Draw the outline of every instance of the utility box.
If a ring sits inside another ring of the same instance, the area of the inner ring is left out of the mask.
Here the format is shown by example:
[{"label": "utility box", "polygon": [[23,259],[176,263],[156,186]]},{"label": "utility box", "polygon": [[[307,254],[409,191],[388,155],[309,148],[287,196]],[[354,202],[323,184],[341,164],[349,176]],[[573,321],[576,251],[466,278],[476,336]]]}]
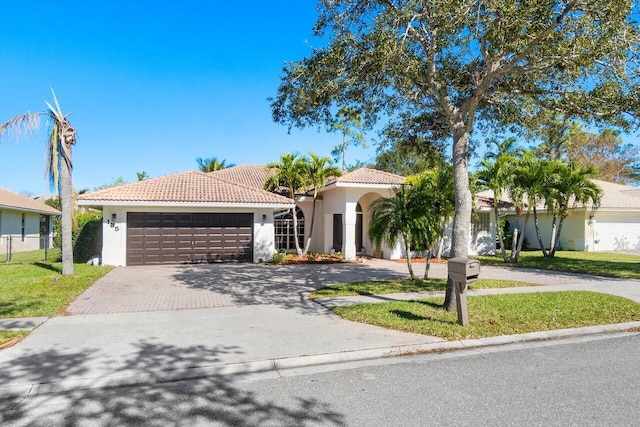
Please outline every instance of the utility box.
[{"label": "utility box", "polygon": [[464,326],[468,326],[468,315],[466,299],[466,295],[467,285],[477,280],[480,273],[480,262],[476,260],[472,260],[462,257],[448,259],[448,279],[452,281],[455,289],[457,310],[458,312],[458,322]]}]

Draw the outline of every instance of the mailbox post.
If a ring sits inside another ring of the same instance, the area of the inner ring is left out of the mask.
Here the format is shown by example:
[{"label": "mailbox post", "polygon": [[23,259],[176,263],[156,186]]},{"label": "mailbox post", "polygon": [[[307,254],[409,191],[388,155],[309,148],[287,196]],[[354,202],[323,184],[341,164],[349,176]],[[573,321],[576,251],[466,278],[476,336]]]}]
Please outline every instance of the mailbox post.
[{"label": "mailbox post", "polygon": [[449,258],[448,265],[448,278],[453,282],[455,290],[456,300],[458,319],[458,323],[464,326],[468,326],[468,314],[466,298],[466,292],[468,284],[475,281],[479,277],[480,269],[480,263],[476,260],[471,260],[463,257]]}]

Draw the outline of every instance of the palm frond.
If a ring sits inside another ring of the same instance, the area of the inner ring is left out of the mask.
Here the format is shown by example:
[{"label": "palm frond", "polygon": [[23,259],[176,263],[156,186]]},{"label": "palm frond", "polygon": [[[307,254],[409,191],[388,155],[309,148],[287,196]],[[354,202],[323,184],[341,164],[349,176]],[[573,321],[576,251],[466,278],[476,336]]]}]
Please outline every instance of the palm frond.
[{"label": "palm frond", "polygon": [[26,112],[17,116],[0,125],[0,140],[2,139],[3,135],[18,136],[23,132],[31,133],[38,129],[40,124],[40,117],[41,113]]}]

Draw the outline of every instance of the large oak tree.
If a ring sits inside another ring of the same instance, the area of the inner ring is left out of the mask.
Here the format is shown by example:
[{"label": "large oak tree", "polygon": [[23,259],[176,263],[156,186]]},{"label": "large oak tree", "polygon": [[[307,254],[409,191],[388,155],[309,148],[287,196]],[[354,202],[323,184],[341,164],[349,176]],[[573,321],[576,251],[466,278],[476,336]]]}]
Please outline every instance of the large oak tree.
[{"label": "large oak tree", "polygon": [[[304,127],[330,123],[339,108],[349,107],[361,110],[366,126],[377,122],[422,124],[421,131],[430,138],[448,137],[451,141],[456,197],[451,256],[466,256],[472,205],[467,164],[470,133],[477,127],[504,126],[516,131],[534,121],[542,110],[588,120],[605,121],[626,128],[635,122],[639,95],[637,87],[637,27],[631,20],[632,3],[626,0],[428,0],[319,0],[320,15],[313,31],[326,42],[324,47],[314,49],[308,57],[286,64],[276,98],[271,100],[274,120],[291,126]],[[448,286],[445,307],[452,310],[455,305],[452,286]]]}]

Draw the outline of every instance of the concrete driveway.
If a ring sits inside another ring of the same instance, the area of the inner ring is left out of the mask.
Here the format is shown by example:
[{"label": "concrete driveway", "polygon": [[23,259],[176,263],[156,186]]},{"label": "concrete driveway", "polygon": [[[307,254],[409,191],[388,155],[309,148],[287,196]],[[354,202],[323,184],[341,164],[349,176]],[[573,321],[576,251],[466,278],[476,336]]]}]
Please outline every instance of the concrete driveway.
[{"label": "concrete driveway", "polygon": [[96,283],[68,307],[70,315],[52,317],[37,328],[22,342],[0,352],[0,403],[2,397],[108,385],[156,382],[210,374],[236,366],[260,370],[273,369],[275,361],[313,356],[316,363],[326,355],[343,355],[346,361],[354,352],[388,348],[397,349],[443,341],[439,338],[400,332],[343,320],[322,306],[303,297],[304,293],[330,283],[400,276],[404,273],[367,263],[361,264],[277,266],[244,264],[168,266],[117,268]]},{"label": "concrete driveway", "polygon": [[290,308],[303,308],[308,306],[304,299],[304,294],[329,284],[407,276],[405,272],[387,268],[387,264],[393,266],[397,264],[372,261],[367,264],[333,264],[277,266],[254,264],[208,264],[149,266],[117,268],[99,280],[76,299],[66,310],[70,315],[161,311],[240,306],[260,304],[273,304]]}]

